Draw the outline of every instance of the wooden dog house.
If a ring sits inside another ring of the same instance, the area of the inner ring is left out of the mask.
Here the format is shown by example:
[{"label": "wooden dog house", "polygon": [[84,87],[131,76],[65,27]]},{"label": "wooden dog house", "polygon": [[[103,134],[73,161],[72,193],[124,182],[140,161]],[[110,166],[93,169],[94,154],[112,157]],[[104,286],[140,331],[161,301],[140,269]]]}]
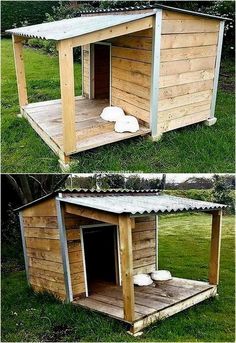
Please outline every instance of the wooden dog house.
[{"label": "wooden dog house", "polygon": [[[84,190],[73,191],[65,190],[56,192],[24,206],[18,209],[20,218],[26,270],[28,281],[35,291],[48,291],[67,302],[106,314],[129,324],[133,335],[155,321],[168,317],[208,298],[216,295],[219,276],[220,249],[222,210],[225,206],[218,204],[171,196],[154,191],[137,192],[133,191],[114,191],[100,192]],[[173,277],[173,279],[162,283],[157,283],[155,287],[150,286],[134,287],[133,276],[142,273],[150,273],[158,268],[158,226],[157,218],[159,214],[184,212],[182,211],[201,211],[212,215],[212,225],[211,248],[208,282]]]},{"label": "wooden dog house", "polygon": [[[153,139],[157,140],[162,133],[202,121],[211,126],[215,121],[215,107],[225,18],[173,8],[161,5],[154,5],[127,9],[81,13],[79,17],[8,30],[13,36],[13,41],[20,107],[22,113],[41,137],[59,157],[62,164],[66,164],[72,154],[132,137],[150,133]],[[23,57],[23,42],[31,38],[39,38],[56,41],[58,49],[61,87],[61,99],[28,104]],[[134,116],[139,120],[140,130],[135,133],[115,133],[113,124],[100,119],[101,110],[110,104],[122,107],[126,113]],[[73,48],[82,46],[82,64],[83,76],[82,96],[75,97],[74,89]]]}]

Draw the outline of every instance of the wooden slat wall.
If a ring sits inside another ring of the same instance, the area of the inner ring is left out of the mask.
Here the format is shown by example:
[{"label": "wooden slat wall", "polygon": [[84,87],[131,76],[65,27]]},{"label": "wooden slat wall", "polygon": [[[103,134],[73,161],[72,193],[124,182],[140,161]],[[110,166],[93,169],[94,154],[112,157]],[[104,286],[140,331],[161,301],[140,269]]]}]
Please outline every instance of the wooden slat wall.
[{"label": "wooden slat wall", "polygon": [[133,255],[133,263],[134,275],[141,273],[150,273],[156,269],[156,229],[155,216],[145,217],[135,218],[135,226],[132,230]]},{"label": "wooden slat wall", "polygon": [[66,296],[64,280],[64,275],[61,254],[61,249],[59,237],[59,232],[57,224],[57,219],[55,199],[50,199],[23,210],[23,222],[27,253],[29,264],[29,281],[35,291],[48,291],[52,293],[57,297],[64,300]]},{"label": "wooden slat wall", "polygon": [[82,70],[83,76],[83,96],[87,98],[89,98],[89,96],[90,90],[89,92],[90,84],[89,80],[90,74],[90,45],[84,45],[82,49],[83,53],[82,60],[83,58],[83,72]]},{"label": "wooden slat wall", "polygon": [[133,115],[145,123],[149,123],[150,119],[150,90],[152,43],[152,30],[148,29],[127,35],[115,38],[110,40],[112,43],[112,87],[111,91],[112,97],[112,105],[122,107],[126,114]]},{"label": "wooden slat wall", "polygon": [[179,13],[168,11],[163,11],[163,15],[160,58],[160,80],[158,116],[158,132],[163,132],[168,131],[202,121],[209,119],[212,95],[214,72],[216,56],[219,27],[220,21]]}]

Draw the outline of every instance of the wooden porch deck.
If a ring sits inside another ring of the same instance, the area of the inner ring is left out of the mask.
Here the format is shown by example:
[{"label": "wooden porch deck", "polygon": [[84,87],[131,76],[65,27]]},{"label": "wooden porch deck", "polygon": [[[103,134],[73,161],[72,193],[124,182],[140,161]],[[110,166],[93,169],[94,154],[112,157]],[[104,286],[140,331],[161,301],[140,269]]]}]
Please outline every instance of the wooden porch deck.
[{"label": "wooden porch deck", "polygon": [[[146,134],[150,132],[149,128],[140,125],[140,130],[135,133],[116,133],[114,130],[114,123],[104,121],[100,116],[103,108],[109,105],[108,100],[90,100],[80,96],[75,98],[76,116],[76,141],[77,139],[76,150],[72,154],[98,147],[103,145],[112,143],[133,137]],[[60,156],[64,155],[63,142],[63,132],[61,108],[61,100],[51,100],[53,101],[48,101],[29,104],[22,107],[23,115],[29,122],[34,129],[53,151]]]},{"label": "wooden porch deck", "polygon": [[[196,304],[208,298],[216,295],[216,286],[211,285],[206,282],[176,278],[171,280],[159,283],[155,283],[155,286],[149,286],[141,287],[135,286],[135,320],[131,325],[131,332],[135,333],[154,322],[170,316]],[[73,300],[73,304],[77,305],[96,311],[101,312],[119,320],[124,321],[123,304],[122,287],[105,283],[96,283],[91,290],[91,294],[86,298]]]}]

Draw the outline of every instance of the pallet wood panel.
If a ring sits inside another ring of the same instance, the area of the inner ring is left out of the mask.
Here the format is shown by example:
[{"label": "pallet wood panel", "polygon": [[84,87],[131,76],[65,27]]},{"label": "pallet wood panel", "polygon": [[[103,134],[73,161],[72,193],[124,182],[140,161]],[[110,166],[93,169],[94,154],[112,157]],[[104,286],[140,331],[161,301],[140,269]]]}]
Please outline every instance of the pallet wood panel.
[{"label": "pallet wood panel", "polygon": [[[149,286],[143,287],[135,287],[134,291],[135,295],[135,313],[133,322],[128,321],[131,325],[131,331],[135,333],[139,331],[156,320],[160,320],[164,318],[179,312],[187,308],[216,294],[216,286],[209,285],[207,282],[200,282],[192,280],[187,280],[183,279],[173,278],[172,280],[164,282],[160,284],[156,284],[156,287]],[[123,301],[122,288],[116,285],[107,283],[95,283],[91,288],[91,294],[88,298],[82,299],[75,299],[73,302],[74,305],[80,306],[107,314],[110,316],[125,322],[126,321],[123,317]]]},{"label": "pallet wood panel", "polygon": [[[76,137],[77,141],[76,148],[77,152],[83,151],[122,140],[146,134],[151,131],[140,124],[140,130],[134,133],[124,132],[126,133],[116,133],[114,130],[114,123],[107,122],[100,118],[100,115],[104,107],[108,106],[108,100],[91,100],[79,97],[75,97],[76,109]],[[62,120],[61,115],[61,104],[60,100],[53,100],[55,101],[46,102],[42,104],[31,104],[25,107],[24,108],[24,115],[39,135],[62,160],[65,156],[63,150]]]},{"label": "pallet wood panel", "polygon": [[200,19],[196,20],[188,19],[184,20],[180,19],[170,20],[167,19],[162,21],[162,34],[179,33],[194,33],[198,32],[202,33],[203,32],[205,33],[218,32],[219,30],[220,21],[218,20]]},{"label": "pallet wood panel", "polygon": [[[136,37],[135,34],[119,37],[112,40],[112,89],[111,91],[112,97],[111,101],[112,105],[122,107],[126,114],[132,115],[148,124],[150,120],[150,88],[151,80],[152,38],[150,34],[151,30],[148,33],[149,37],[147,37],[147,33],[140,31]],[[141,87],[147,87],[146,91],[142,92]]]},{"label": "pallet wood panel", "polygon": [[82,73],[83,87],[82,85],[83,93],[82,95],[87,98],[89,98],[90,90],[90,80],[89,82],[90,76],[90,45],[84,45],[82,48],[82,60],[83,58],[82,64],[83,68]]},{"label": "pallet wood panel", "polygon": [[174,34],[162,35],[161,40],[161,50],[166,49],[174,49],[179,48],[194,47],[209,46],[216,45],[218,40],[218,32],[214,32],[210,33],[196,33]]},{"label": "pallet wood panel", "polygon": [[151,216],[147,217],[135,218],[135,225],[132,231],[133,261],[134,275],[141,273],[145,269],[145,273],[149,273],[155,270],[156,258],[156,225],[155,218]]}]

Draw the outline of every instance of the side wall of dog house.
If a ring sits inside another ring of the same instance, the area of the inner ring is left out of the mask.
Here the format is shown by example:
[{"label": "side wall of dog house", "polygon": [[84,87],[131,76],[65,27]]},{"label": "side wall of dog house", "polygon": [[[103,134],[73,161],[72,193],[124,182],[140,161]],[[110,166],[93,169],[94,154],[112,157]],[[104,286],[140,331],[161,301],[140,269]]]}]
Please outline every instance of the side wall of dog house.
[{"label": "side wall of dog house", "polygon": [[87,98],[89,98],[90,90],[90,45],[88,44],[89,45],[84,45],[81,49],[82,70],[82,78],[83,86],[82,84],[83,93],[82,95]]},{"label": "side wall of dog house", "polygon": [[65,299],[66,295],[61,250],[60,239],[57,221],[57,216],[55,199],[49,199],[25,209],[22,213],[23,230],[26,247],[26,252],[28,263],[28,272],[29,282],[35,291],[48,291],[63,300]]},{"label": "side wall of dog house", "polygon": [[150,121],[150,94],[151,72],[152,40],[152,29],[148,29],[111,39],[112,47],[112,73],[111,80],[112,84],[111,91],[111,99],[112,105],[122,107],[126,114],[133,115],[143,122],[148,124]]},{"label": "side wall of dog house", "polygon": [[212,19],[180,13],[163,10],[160,59],[159,99],[158,108],[158,132],[164,132],[206,120],[210,115],[210,109],[212,97],[213,83],[220,23],[220,21]]},{"label": "side wall of dog house", "polygon": [[141,273],[150,273],[156,269],[156,223],[155,216],[150,216],[146,217],[135,218],[135,226],[132,230],[133,254],[133,263],[134,275]]}]

